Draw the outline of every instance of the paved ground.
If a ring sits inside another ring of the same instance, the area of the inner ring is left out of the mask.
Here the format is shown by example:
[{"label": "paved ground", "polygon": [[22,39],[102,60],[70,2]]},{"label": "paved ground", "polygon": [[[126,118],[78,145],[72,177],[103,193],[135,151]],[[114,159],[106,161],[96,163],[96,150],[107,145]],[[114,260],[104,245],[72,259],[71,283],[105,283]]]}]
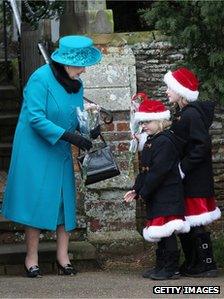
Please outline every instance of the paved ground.
[{"label": "paved ground", "polygon": [[[141,273],[136,271],[131,272],[117,271],[93,271],[91,272],[83,272],[71,277],[51,275],[46,275],[42,278],[36,279],[29,279],[24,277],[14,276],[0,276],[0,298],[172,298],[224,298],[224,273],[220,273],[219,278],[206,279],[202,278],[198,279],[192,278],[182,278],[178,280],[172,280],[159,282],[141,278]],[[169,295],[153,294],[153,286],[221,286],[221,294],[219,295],[214,294],[208,295],[183,295]]]}]

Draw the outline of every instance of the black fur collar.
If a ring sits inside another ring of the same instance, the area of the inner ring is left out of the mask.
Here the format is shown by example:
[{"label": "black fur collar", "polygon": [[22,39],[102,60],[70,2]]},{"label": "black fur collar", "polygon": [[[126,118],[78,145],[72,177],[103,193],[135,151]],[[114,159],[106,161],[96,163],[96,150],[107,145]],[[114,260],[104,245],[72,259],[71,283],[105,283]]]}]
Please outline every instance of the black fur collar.
[{"label": "black fur collar", "polygon": [[56,79],[63,87],[68,93],[78,93],[82,85],[80,81],[75,79],[75,80],[70,79],[70,78],[65,70],[63,65],[53,61],[50,64],[51,69]]}]

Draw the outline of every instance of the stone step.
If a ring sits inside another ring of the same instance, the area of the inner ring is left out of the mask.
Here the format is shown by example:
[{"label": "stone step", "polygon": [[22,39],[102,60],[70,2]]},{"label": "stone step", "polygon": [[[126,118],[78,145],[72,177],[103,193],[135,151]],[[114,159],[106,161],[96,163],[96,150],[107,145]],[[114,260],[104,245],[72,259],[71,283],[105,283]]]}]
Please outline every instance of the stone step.
[{"label": "stone step", "polygon": [[7,172],[5,171],[1,171],[0,169],[0,197],[1,199],[1,194],[2,196],[4,186],[7,179]]},{"label": "stone step", "polygon": [[0,137],[0,142],[5,143],[12,143],[13,141],[14,134],[15,130],[15,128],[4,128],[3,133]]},{"label": "stone step", "polygon": [[[1,215],[0,216],[0,232],[3,234],[5,232],[7,232],[9,238],[9,232],[13,234],[10,234],[10,239],[11,239],[16,231],[16,233],[20,232],[24,232],[24,226],[13,222],[6,219]],[[2,234],[2,242],[6,241],[3,235]],[[0,248],[1,246],[3,244],[0,244]]]},{"label": "stone step", "polygon": [[12,120],[14,125],[17,122],[18,118],[18,113],[2,113],[1,111],[0,116],[0,124],[4,122],[4,124],[11,124],[11,122]]},{"label": "stone step", "polygon": [[2,131],[0,126],[1,133],[0,138],[0,143],[12,143],[13,141],[13,139],[15,131],[15,127],[3,127]]},{"label": "stone step", "polygon": [[2,85],[1,83],[0,88],[1,100],[12,98],[17,98],[19,95],[18,89],[14,86],[9,84],[4,84]]},{"label": "stone step", "polygon": [[12,81],[13,76],[11,60],[9,59],[6,63],[4,58],[0,58],[0,83],[3,84],[1,83],[6,83],[10,81]]},{"label": "stone step", "polygon": [[[6,219],[1,215],[0,216],[0,247],[4,244],[11,244],[20,243],[24,241],[25,239],[25,226],[21,224],[10,221]],[[86,229],[81,227],[78,225],[76,229],[71,233],[70,240],[73,241],[77,241],[84,240],[86,235]],[[42,230],[41,233],[41,241],[43,242],[47,242],[51,241],[56,240],[56,233],[52,231]]]},{"label": "stone step", "polygon": [[[71,255],[71,259],[78,260],[85,259],[87,260],[96,259],[96,248],[90,243],[86,241],[73,241],[69,243],[69,252]],[[21,243],[23,244],[2,244],[0,247],[0,264],[14,264],[18,263],[18,259],[16,259],[12,258],[18,255],[24,255],[26,252],[26,248],[25,243]],[[56,253],[56,241],[51,241],[47,242],[40,242],[39,246],[40,258],[41,260],[41,255],[48,254],[49,254],[48,260],[55,261],[55,255],[54,257],[52,253]]]},{"label": "stone step", "polygon": [[[4,69],[2,68],[5,67],[6,63],[5,62],[5,58],[4,57],[0,57],[0,68]],[[16,59],[16,56],[15,58],[8,58],[8,62],[7,60],[9,66],[11,66],[12,62],[13,59]]]},{"label": "stone step", "polygon": [[[13,275],[20,274],[24,273],[24,267],[23,267],[26,251],[26,247],[24,243],[20,244],[4,244],[0,246],[0,274],[4,274]],[[69,254],[71,262],[79,269],[87,269],[91,267],[99,268],[97,261],[97,254],[96,249],[90,242],[86,241],[71,241],[69,244]],[[56,252],[56,241],[51,241],[47,242],[40,242],[39,247],[39,258],[40,266],[44,273],[50,273],[55,272]]]},{"label": "stone step", "polygon": [[18,114],[18,113],[20,109],[21,103],[19,99],[19,94],[18,90],[15,86],[11,85],[0,85],[0,93],[1,97],[0,104],[0,110],[2,115],[10,114]]},{"label": "stone step", "polygon": [[0,143],[0,150],[4,151],[5,150],[12,148],[12,145],[9,143]]},{"label": "stone step", "polygon": [[1,142],[0,145],[0,171],[3,170],[7,170],[9,166],[11,156],[12,144],[7,142]]},{"label": "stone step", "polygon": [[11,114],[8,113],[4,114],[0,114],[0,132],[1,130],[0,139],[0,143],[12,143],[15,131],[16,126],[18,119],[18,114]]}]

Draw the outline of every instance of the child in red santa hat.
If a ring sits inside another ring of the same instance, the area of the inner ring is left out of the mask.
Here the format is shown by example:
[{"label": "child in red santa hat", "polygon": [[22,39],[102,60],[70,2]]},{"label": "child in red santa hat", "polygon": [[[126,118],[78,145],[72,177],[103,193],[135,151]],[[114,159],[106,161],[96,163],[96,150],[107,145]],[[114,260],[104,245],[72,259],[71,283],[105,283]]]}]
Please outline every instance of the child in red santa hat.
[{"label": "child in red santa hat", "polygon": [[146,201],[147,222],[143,232],[145,240],[153,242],[158,242],[158,248],[156,251],[156,265],[154,269],[146,271],[142,277],[158,280],[177,278],[179,277],[179,252],[175,232],[188,232],[190,228],[184,217],[184,203],[182,182],[178,167],[180,153],[179,152],[179,141],[172,132],[167,129],[170,125],[170,113],[161,101],[146,99],[140,104],[138,112],[135,113],[135,122],[139,122],[148,136],[142,151],[140,166],[140,172],[135,181],[133,189],[125,194],[124,201],[129,202],[140,197]]},{"label": "child in red santa hat", "polygon": [[214,188],[211,153],[211,140],[209,134],[209,128],[212,124],[214,113],[214,103],[210,101],[197,101],[199,93],[198,89],[199,85],[198,79],[193,72],[186,68],[182,67],[172,72],[170,71],[164,75],[164,80],[168,88],[167,93],[170,103],[176,104],[179,109],[179,114],[171,128],[175,134],[186,140],[186,145],[184,149],[184,154],[179,165],[183,180],[185,201],[185,217],[191,227],[190,233],[181,234],[180,238],[185,257],[185,260],[179,271],[184,275],[198,277],[212,277],[217,276],[217,269],[213,254],[210,233],[205,231],[204,225],[210,224],[215,220],[221,217],[221,213],[216,204],[214,192]]}]

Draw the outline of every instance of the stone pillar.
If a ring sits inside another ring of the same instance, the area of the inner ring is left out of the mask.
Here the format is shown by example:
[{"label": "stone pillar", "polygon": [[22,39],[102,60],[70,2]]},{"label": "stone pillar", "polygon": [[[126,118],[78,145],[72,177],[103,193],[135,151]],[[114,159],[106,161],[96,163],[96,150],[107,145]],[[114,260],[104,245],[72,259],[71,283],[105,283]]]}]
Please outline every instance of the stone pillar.
[{"label": "stone pillar", "polygon": [[84,1],[85,0],[79,1],[72,1],[66,1],[66,5],[65,12],[61,18],[60,31],[60,35],[75,34],[98,34],[113,33],[114,29],[113,16],[112,10],[106,9],[106,0],[98,1],[94,1],[90,0]]},{"label": "stone pillar", "polygon": [[[98,252],[103,256],[108,253],[110,257],[117,254],[124,255],[135,254],[143,249],[143,243],[142,238],[136,230],[136,202],[125,203],[123,199],[124,193],[131,189],[133,183],[128,174],[129,147],[130,133],[129,128],[130,100],[132,96],[136,91],[135,57],[130,47],[123,42],[123,45],[115,46],[105,45],[101,46],[103,53],[103,58],[100,64],[86,68],[86,72],[82,74],[85,96],[98,104],[104,108],[112,112],[114,119],[112,124],[102,126],[102,133],[105,139],[112,148],[115,156],[118,162],[121,173],[119,176],[88,186],[88,191],[85,195],[84,204],[87,228],[87,239],[98,248]],[[103,38],[101,36],[101,43]]]}]

